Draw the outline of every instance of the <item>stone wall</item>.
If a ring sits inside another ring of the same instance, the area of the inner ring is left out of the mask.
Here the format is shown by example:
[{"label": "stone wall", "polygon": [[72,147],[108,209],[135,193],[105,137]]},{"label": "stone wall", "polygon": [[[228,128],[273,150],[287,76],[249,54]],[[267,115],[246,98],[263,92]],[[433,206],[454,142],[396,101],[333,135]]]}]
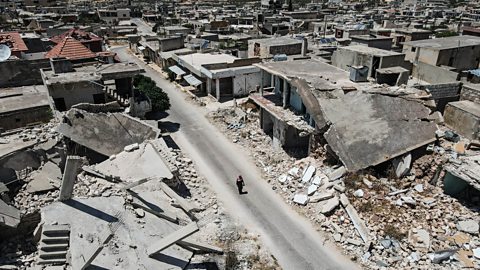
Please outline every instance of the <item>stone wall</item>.
[{"label": "stone wall", "polygon": [[460,100],[469,100],[478,104],[480,104],[480,84],[476,85],[467,84],[463,84],[460,96]]},{"label": "stone wall", "polygon": [[10,61],[0,62],[0,88],[11,87],[15,87],[31,85],[38,84],[43,84],[42,77],[41,79],[40,69],[46,68],[50,67],[49,59],[40,59],[36,60],[16,60]]}]

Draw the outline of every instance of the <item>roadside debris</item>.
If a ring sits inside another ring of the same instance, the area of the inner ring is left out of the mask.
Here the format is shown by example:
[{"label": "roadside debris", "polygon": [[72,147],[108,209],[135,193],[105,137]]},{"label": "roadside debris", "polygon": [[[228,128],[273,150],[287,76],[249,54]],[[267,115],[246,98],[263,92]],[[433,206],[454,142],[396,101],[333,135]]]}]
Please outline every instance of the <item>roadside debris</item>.
[{"label": "roadside debris", "polygon": [[[469,209],[468,205],[446,194],[450,187],[446,175],[451,174],[453,183],[460,183],[460,180],[469,184],[453,185],[456,187],[463,186],[457,193],[470,186],[480,190],[480,174],[477,169],[479,152],[474,148],[468,150],[468,142],[461,149],[455,146],[455,142],[461,141],[454,132],[441,128],[441,137],[437,131],[437,139],[428,137],[424,142],[433,142],[431,148],[425,145],[426,152],[418,151],[408,151],[392,161],[378,166],[383,169],[371,168],[354,172],[350,172],[341,164],[331,162],[328,157],[328,148],[319,147],[307,157],[295,158],[281,149],[272,147],[272,138],[260,130],[258,111],[252,110],[246,116],[245,126],[240,130],[227,129],[230,117],[235,119],[235,111],[224,108],[210,114],[210,120],[238,144],[248,149],[266,179],[279,194],[298,211],[310,219],[321,230],[329,235],[329,239],[342,247],[346,253],[359,260],[369,269],[377,269],[388,267],[399,269],[431,268],[438,269],[447,269],[473,266],[480,267],[480,261],[475,255],[480,257],[479,214]],[[479,202],[480,195],[473,193],[473,202]]]}]

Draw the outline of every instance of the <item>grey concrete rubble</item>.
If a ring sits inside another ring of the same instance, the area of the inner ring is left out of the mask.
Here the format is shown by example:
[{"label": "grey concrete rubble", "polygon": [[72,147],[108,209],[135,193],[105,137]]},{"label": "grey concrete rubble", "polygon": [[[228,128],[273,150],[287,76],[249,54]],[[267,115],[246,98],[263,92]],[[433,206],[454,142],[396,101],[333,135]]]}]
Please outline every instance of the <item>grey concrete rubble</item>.
[{"label": "grey concrete rubble", "polygon": [[[379,94],[366,97],[365,103],[378,112],[385,110],[374,120],[366,122],[375,126],[384,121],[386,129],[377,128],[375,132],[387,132],[395,130],[401,126],[416,136],[406,135],[402,138],[375,136],[369,131],[362,132],[357,136],[353,133],[351,143],[343,140],[345,131],[355,128],[351,117],[337,113],[339,124],[352,123],[334,138],[340,147],[336,152],[342,164],[331,164],[326,157],[330,150],[337,150],[331,139],[327,147],[318,148],[306,157],[294,157],[271,146],[272,138],[264,133],[258,125],[260,113],[253,110],[247,114],[244,128],[240,131],[227,129],[226,124],[231,116],[226,108],[213,111],[210,115],[213,122],[239,145],[248,149],[262,171],[264,177],[281,196],[299,212],[309,218],[318,229],[326,233],[329,239],[344,249],[346,253],[359,260],[367,269],[380,269],[386,267],[394,267],[400,269],[417,269],[419,265],[428,268],[466,267],[472,264],[480,265],[478,259],[471,255],[474,249],[480,246],[478,226],[480,218],[477,213],[445,193],[462,194],[469,192],[469,188],[480,189],[477,161],[480,152],[474,146],[468,150],[468,141],[463,138],[453,139],[449,129],[424,119],[429,115],[429,110],[419,102],[398,97],[394,99]],[[363,97],[361,93],[351,93],[325,102],[330,111],[325,115],[335,115],[336,110],[347,112],[353,109],[340,109],[345,99],[359,100]],[[361,171],[350,170],[349,164],[370,166],[377,157],[389,170],[383,174],[369,170]],[[368,148],[374,152],[356,155],[359,148],[347,151],[357,143],[361,144],[365,140],[355,140],[363,136],[376,141],[379,148]],[[416,149],[433,142],[435,151],[426,153]],[[402,144],[406,147],[393,156],[383,155]],[[392,109],[401,104],[408,106],[407,112],[400,108],[393,114]],[[356,111],[354,118],[373,117]],[[335,128],[335,120],[327,128]],[[361,130],[365,120],[359,120]],[[441,133],[449,134],[446,139]],[[391,143],[387,147],[381,143]],[[418,157],[418,151],[423,153]]]},{"label": "grey concrete rubble", "polygon": [[[258,253],[267,264],[271,263],[268,252],[258,245],[255,237],[233,223],[206,184],[206,180],[197,174],[194,164],[178,150],[168,147],[162,138],[157,138],[157,131],[147,125],[139,142],[124,144],[100,163],[90,163],[88,158],[65,155],[62,136],[54,130],[58,123],[54,120],[46,125],[2,137],[3,155],[0,159],[0,175],[12,175],[11,182],[2,182],[0,190],[0,202],[0,235],[8,244],[0,246],[0,263],[23,269],[35,269],[45,264],[49,270],[54,265],[70,269],[86,269],[90,267],[119,268],[128,269],[141,264],[150,269],[184,269],[191,260],[201,264],[204,260],[213,261],[222,268],[225,263],[224,251],[235,249],[240,260],[246,261],[251,251]],[[172,246],[150,256],[145,252],[149,245],[188,223],[199,222],[198,232],[190,237],[174,242]],[[19,242],[17,237],[35,230],[35,242]],[[7,259],[4,254],[10,254],[19,247],[21,243],[29,248],[12,259]],[[179,196],[177,188],[183,184],[191,191],[188,197]],[[69,226],[68,238],[52,227]],[[136,122],[143,128],[143,123],[122,115],[116,115],[116,119]],[[235,247],[225,246],[222,241],[235,243],[239,238],[242,242]],[[13,198],[7,195],[18,181]],[[138,256],[138,250],[145,250],[144,255]],[[94,118],[101,114],[93,114],[85,116]]]}]

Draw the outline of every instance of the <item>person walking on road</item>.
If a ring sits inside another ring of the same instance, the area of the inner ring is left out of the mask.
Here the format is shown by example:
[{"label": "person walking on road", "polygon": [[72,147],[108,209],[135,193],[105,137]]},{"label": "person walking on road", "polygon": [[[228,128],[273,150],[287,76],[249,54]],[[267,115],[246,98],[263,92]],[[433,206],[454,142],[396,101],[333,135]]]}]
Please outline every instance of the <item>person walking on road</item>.
[{"label": "person walking on road", "polygon": [[240,195],[243,194],[244,194],[243,189],[243,188],[245,185],[244,181],[241,175],[239,175],[236,181],[237,188]]}]

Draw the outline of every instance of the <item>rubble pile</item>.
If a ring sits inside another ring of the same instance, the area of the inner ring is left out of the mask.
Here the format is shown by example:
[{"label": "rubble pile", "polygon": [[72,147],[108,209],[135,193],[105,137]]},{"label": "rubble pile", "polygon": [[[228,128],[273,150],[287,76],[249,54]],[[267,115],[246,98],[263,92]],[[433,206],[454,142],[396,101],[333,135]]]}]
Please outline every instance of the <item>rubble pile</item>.
[{"label": "rubble pile", "polygon": [[[256,235],[249,234],[246,229],[232,220],[208,185],[206,180],[198,174],[193,161],[187,157],[178,149],[164,149],[165,145],[156,141],[150,141],[138,145],[125,147],[124,151],[107,159],[105,162],[111,162],[129,154],[144,154],[147,144],[157,151],[156,155],[164,160],[166,168],[173,174],[173,179],[164,179],[165,183],[173,188],[192,208],[191,213],[200,219],[196,221],[201,229],[194,239],[200,243],[209,243],[222,249],[225,255],[218,256],[214,253],[199,254],[189,258],[191,264],[184,269],[195,269],[207,262],[214,263],[223,270],[227,265],[252,269],[277,269],[278,265],[271,257],[269,252],[260,245]],[[31,219],[35,226],[43,224],[45,216],[52,218],[52,214],[62,210],[62,204],[58,203],[61,191],[62,179],[62,169],[66,158],[63,136],[55,132],[56,123],[52,122],[38,127],[28,129],[3,137],[1,142],[4,146],[12,142],[24,143],[10,151],[2,162],[8,163],[12,153],[19,155],[33,151],[34,161],[24,163],[21,177],[8,184],[12,189],[2,195],[2,199],[18,210],[22,219],[18,227],[20,228]],[[182,203],[170,196],[157,177],[144,178],[144,182],[135,183],[139,179],[101,173],[99,164],[89,164],[89,159],[81,158],[80,168],[73,187],[73,201],[67,204],[74,208],[81,207],[89,208],[105,199],[111,200],[111,207],[115,207],[116,202],[123,202],[121,208],[135,218],[135,222],[142,228],[147,228],[147,210],[138,206],[138,200],[130,191],[129,185],[133,186],[135,190],[148,198],[149,194],[157,194],[168,197],[167,204],[177,210],[176,218],[179,226],[189,225],[192,217],[182,211]],[[19,234],[3,242],[0,251],[0,265],[14,269],[27,269],[38,267],[42,253],[31,230],[23,233],[18,229]],[[110,244],[105,245],[107,252],[118,253],[125,243],[116,234]],[[103,236],[93,232],[88,235],[75,233],[70,237],[95,241]],[[118,261],[114,264],[119,267],[126,262]],[[57,222],[51,222],[50,226],[55,226]],[[40,212],[42,212],[42,221],[40,221]],[[129,170],[121,170],[120,174]],[[87,203],[94,203],[90,207]],[[90,209],[94,213],[98,210]],[[165,210],[170,214],[172,210]],[[79,225],[72,223],[74,227]]]},{"label": "rubble pile", "polygon": [[[440,138],[437,143],[429,146],[427,154],[416,158],[402,177],[397,177],[393,167],[384,172],[369,170],[349,174],[344,167],[327,162],[323,148],[302,159],[292,158],[282,150],[274,151],[271,138],[259,128],[258,114],[252,111],[245,116],[236,112],[240,109],[227,108],[213,112],[209,115],[212,122],[234,142],[250,150],[258,167],[262,169],[264,177],[278,193],[282,195],[286,202],[314,222],[330,241],[336,242],[352,259],[360,262],[369,269],[388,267],[407,269],[448,269],[468,267],[480,267],[480,244],[479,229],[480,215],[471,206],[445,194],[443,187],[443,166],[465,152],[464,147],[458,147],[458,142],[453,142],[449,138]],[[239,116],[244,120],[239,128],[232,128],[232,123],[238,122]],[[437,137],[445,137],[443,131],[437,133]],[[478,202],[480,198],[472,198]]]}]

